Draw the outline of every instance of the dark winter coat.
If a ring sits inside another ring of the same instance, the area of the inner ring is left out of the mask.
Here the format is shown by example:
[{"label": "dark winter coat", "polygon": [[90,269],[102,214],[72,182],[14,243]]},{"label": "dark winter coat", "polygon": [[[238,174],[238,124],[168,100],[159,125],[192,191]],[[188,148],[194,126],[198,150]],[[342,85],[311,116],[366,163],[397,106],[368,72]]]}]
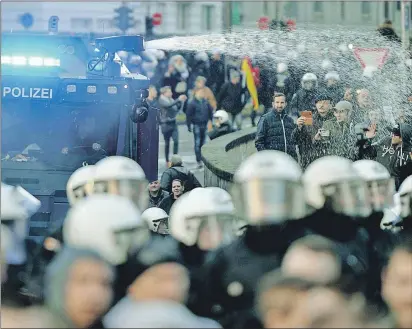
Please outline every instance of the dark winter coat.
[{"label": "dark winter coat", "polygon": [[173,180],[178,179],[182,181],[184,186],[185,192],[191,191],[193,189],[197,187],[202,187],[200,183],[191,171],[181,165],[175,165],[165,170],[162,175],[161,180],[161,188],[168,193],[172,193],[172,184]]},{"label": "dark winter coat", "polygon": [[193,124],[197,125],[198,124],[202,124],[206,125],[208,122],[213,120],[213,108],[206,99],[199,100],[195,98],[188,104],[186,115],[187,126],[189,127]]},{"label": "dark winter coat", "polygon": [[220,90],[221,86],[224,84],[225,80],[225,68],[224,64],[222,60],[216,60],[212,59],[210,62],[210,75],[208,80],[207,81],[207,86],[209,86],[213,91],[216,95],[216,92]]},{"label": "dark winter coat", "polygon": [[295,142],[292,136],[292,134],[296,126],[292,119],[286,113],[279,113],[272,109],[267,114],[263,115],[259,121],[256,134],[255,143],[257,151],[270,150],[276,150],[284,152],[297,159]]},{"label": "dark winter coat", "polygon": [[[265,273],[279,268],[284,254],[291,243],[300,238],[306,234],[297,221],[289,221],[281,226],[269,225],[258,227],[251,226],[247,228],[244,235],[235,240],[230,244],[218,249],[204,266],[204,282],[201,299],[203,301],[204,309],[201,315],[217,319],[224,328],[248,328],[252,326],[245,324],[253,319],[253,310],[257,285],[260,279]],[[236,282],[240,289],[232,289]]]},{"label": "dark winter coat", "polygon": [[339,84],[336,84],[329,87],[325,87],[323,90],[323,93],[330,97],[332,100],[332,104],[336,104],[340,101],[343,100],[344,95],[344,91],[343,87]]},{"label": "dark winter coat", "polygon": [[165,198],[161,201],[158,207],[161,209],[162,209],[169,215],[171,208],[172,207],[174,203],[177,199],[175,199],[173,194],[171,193]]},{"label": "dark winter coat", "polygon": [[149,204],[148,208],[153,207],[158,207],[158,206],[162,200],[168,196],[168,193],[165,191],[161,189],[158,192],[157,196],[154,196],[149,193]]},{"label": "dark winter coat", "polygon": [[317,112],[313,114],[313,126],[304,126],[300,129],[296,128],[293,133],[293,137],[296,142],[298,146],[301,157],[301,164],[304,169],[312,162],[318,158],[327,155],[327,147],[329,146],[321,141],[315,141],[314,137],[318,131],[318,130],[322,128],[324,123],[329,120],[333,120],[335,118],[331,110],[325,117],[321,117]]},{"label": "dark winter coat", "polygon": [[402,139],[402,145],[398,147],[391,146],[391,137],[387,138],[380,143],[375,145],[374,146],[376,154],[376,160],[385,166],[389,171],[392,177],[396,178],[395,179],[396,188],[398,189],[400,185],[403,174],[403,170],[406,165],[410,166],[412,161],[412,126],[405,124],[400,124],[400,127]]},{"label": "dark winter coat", "polygon": [[389,40],[395,42],[399,43],[403,42],[401,40],[392,27],[388,26],[383,26],[379,28],[378,31],[381,35]]},{"label": "dark winter coat", "polygon": [[246,97],[242,102],[242,95],[245,91],[241,84],[241,83],[234,84],[230,82],[226,82],[222,87],[216,98],[218,106],[217,108],[226,110],[229,114],[235,115],[239,114],[242,110],[246,102]]}]

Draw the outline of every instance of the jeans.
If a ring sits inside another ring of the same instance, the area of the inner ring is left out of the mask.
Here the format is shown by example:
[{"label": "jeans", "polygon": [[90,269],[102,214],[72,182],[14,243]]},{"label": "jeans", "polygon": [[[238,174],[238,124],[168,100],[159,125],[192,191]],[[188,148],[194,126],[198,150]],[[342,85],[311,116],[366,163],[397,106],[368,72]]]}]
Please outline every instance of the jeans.
[{"label": "jeans", "polygon": [[205,143],[207,127],[207,123],[203,124],[193,124],[194,144],[196,159],[196,161],[199,162],[201,161],[201,148],[204,144]]},{"label": "jeans", "polygon": [[228,113],[229,115],[230,120],[232,124],[232,127],[234,127],[236,122],[236,128],[239,130],[243,129],[242,128],[242,124],[243,120],[242,113],[238,113],[237,115],[233,115],[230,113]]},{"label": "jeans", "polygon": [[173,130],[169,130],[167,133],[163,133],[163,135],[165,142],[165,156],[166,162],[169,162],[170,138],[172,138],[173,142],[173,154],[178,154],[179,140],[178,131],[178,127],[179,126],[175,125]]}]

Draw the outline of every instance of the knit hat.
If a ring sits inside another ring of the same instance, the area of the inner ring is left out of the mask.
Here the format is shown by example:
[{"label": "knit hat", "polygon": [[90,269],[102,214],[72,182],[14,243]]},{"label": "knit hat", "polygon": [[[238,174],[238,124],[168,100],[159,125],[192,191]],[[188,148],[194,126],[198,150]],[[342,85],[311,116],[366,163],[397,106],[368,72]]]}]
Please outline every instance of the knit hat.
[{"label": "knit hat", "polygon": [[339,101],[333,108],[334,110],[341,111],[352,111],[353,107],[351,103],[347,101]]},{"label": "knit hat", "polygon": [[181,165],[183,161],[182,162],[182,157],[180,155],[176,154],[174,154],[173,156],[172,154],[171,160],[171,164],[174,165]]},{"label": "knit hat", "polygon": [[328,101],[326,100],[332,101],[331,97],[329,95],[322,93],[318,94],[317,94],[315,98],[315,104],[320,101]]}]

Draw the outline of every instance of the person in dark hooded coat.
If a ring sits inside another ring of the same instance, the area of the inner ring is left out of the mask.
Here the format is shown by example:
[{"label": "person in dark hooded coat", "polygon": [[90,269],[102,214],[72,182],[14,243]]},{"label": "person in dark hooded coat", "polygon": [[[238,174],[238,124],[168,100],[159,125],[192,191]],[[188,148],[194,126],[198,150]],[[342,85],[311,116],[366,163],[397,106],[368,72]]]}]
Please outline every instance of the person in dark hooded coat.
[{"label": "person in dark hooded coat", "polygon": [[100,319],[109,309],[112,302],[113,294],[112,286],[115,276],[113,267],[99,255],[93,251],[68,247],[65,247],[53,260],[46,270],[45,299],[44,305],[20,309],[9,312],[2,310],[2,326],[10,327],[53,328],[102,328]]},{"label": "person in dark hooded coat", "polygon": [[398,189],[401,183],[401,179],[405,177],[407,168],[410,168],[412,160],[412,126],[405,123],[399,123],[392,130],[392,136],[386,138],[381,142],[374,145],[376,160],[385,166],[389,171],[391,175],[395,180],[396,189]]},{"label": "person in dark hooded coat", "polygon": [[398,43],[399,43],[403,42],[401,40],[393,28],[392,21],[388,20],[385,20],[384,24],[381,25],[378,29],[379,34],[386,38],[390,41]]}]

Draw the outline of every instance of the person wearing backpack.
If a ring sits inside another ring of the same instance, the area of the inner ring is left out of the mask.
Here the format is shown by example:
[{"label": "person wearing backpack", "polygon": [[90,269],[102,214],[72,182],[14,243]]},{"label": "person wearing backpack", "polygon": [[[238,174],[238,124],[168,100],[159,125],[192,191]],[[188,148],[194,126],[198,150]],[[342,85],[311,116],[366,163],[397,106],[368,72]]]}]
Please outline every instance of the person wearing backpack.
[{"label": "person wearing backpack", "polygon": [[163,172],[160,185],[161,185],[162,190],[172,194],[172,182],[177,179],[183,182],[184,192],[188,192],[198,187],[203,187],[193,173],[185,167],[183,166],[183,162],[181,156],[175,153],[171,158],[171,166]]}]

